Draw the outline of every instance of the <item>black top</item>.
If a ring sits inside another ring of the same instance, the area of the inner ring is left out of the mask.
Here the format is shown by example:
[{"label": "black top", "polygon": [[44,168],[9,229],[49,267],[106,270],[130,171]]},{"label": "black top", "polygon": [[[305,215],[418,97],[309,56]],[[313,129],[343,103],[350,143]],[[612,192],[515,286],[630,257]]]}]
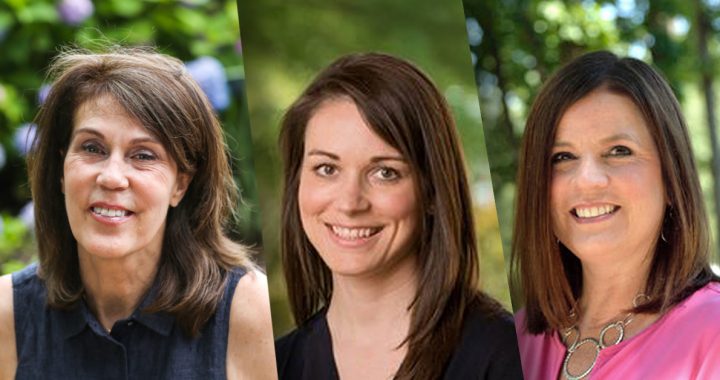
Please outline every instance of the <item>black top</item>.
[{"label": "black top", "polygon": [[48,308],[45,283],[37,275],[37,265],[34,264],[12,275],[15,329],[18,360],[16,379],[226,379],[226,358],[230,308],[235,288],[244,271],[240,269],[230,272],[223,297],[215,313],[201,330],[197,338],[188,338],[175,322],[175,317],[166,313],[144,313],[140,311],[154,299],[155,283],[141,302],[139,307],[129,318],[116,322],[109,333],[102,327],[83,301],[79,302],[69,311]]},{"label": "black top", "polygon": [[[467,313],[458,346],[452,355],[444,371],[443,379],[523,379],[514,324],[510,315],[505,313],[490,316],[476,308]],[[302,326],[276,341],[276,352],[277,366],[280,379],[323,379],[331,380],[339,378],[332,351],[332,342],[326,318],[326,309],[315,315]]]}]

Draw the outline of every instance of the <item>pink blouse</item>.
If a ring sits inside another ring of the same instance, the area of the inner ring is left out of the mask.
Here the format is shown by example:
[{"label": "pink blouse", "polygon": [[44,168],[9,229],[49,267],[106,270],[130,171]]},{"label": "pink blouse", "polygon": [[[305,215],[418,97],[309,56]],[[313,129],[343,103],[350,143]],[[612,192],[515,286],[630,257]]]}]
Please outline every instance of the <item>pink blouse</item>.
[{"label": "pink blouse", "polygon": [[[631,338],[620,343],[602,350],[592,371],[586,378],[595,380],[602,379],[720,379],[720,283],[710,283],[697,291],[647,328]],[[528,333],[524,328],[525,314],[524,308],[516,314],[515,321],[524,375],[526,380],[545,379],[557,379],[562,366],[566,350],[557,333],[533,335]]]}]

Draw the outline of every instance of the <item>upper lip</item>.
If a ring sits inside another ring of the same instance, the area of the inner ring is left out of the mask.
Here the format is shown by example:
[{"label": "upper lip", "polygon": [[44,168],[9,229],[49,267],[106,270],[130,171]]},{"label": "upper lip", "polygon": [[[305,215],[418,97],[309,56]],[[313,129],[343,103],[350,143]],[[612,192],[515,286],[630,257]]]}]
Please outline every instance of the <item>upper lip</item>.
[{"label": "upper lip", "polygon": [[96,208],[94,207],[103,208],[114,210],[119,210],[132,212],[132,211],[125,207],[121,205],[104,202],[94,202],[90,204],[90,208]]},{"label": "upper lip", "polygon": [[373,229],[380,228],[383,226],[379,225],[353,225],[337,223],[327,222],[325,224],[331,227],[335,227],[351,229],[359,229],[368,228]]}]

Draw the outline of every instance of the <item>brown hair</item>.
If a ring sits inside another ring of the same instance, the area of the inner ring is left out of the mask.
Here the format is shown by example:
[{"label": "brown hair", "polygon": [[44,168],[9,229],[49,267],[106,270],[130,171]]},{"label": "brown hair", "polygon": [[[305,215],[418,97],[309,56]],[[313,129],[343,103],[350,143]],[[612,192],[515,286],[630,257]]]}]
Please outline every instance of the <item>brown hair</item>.
[{"label": "brown hair", "polygon": [[679,105],[670,87],[660,74],[644,62],[631,58],[619,58],[612,53],[601,51],[586,54],[572,61],[556,73],[543,87],[535,100],[528,117],[520,155],[520,163],[517,180],[517,199],[512,250],[513,279],[519,279],[525,296],[526,327],[529,332],[537,334],[571,325],[568,314],[582,290],[582,272],[579,259],[556,239],[552,228],[550,204],[551,152],[558,124],[565,111],[576,102],[594,90],[600,88],[626,96],[633,101],[643,115],[659,153],[664,184],[670,206],[666,208],[663,233],[667,241],[659,241],[656,245],[645,290],[651,301],[635,308],[635,312],[664,312],[715,278],[709,267],[709,235],[703,199],[686,125]]},{"label": "brown hair", "polygon": [[418,233],[421,238],[417,245],[420,283],[425,285],[412,302],[410,327],[406,341],[408,352],[395,378],[439,378],[457,342],[465,313],[471,303],[481,301],[495,308],[495,304],[477,291],[478,269],[476,243],[469,193],[463,158],[454,123],[445,100],[428,77],[412,64],[392,56],[376,53],[346,55],[335,61],[321,72],[287,111],[282,122],[280,142],[284,165],[284,188],[282,218],[282,257],[290,301],[296,324],[302,324],[321,308],[328,305],[333,289],[331,273],[303,231],[298,208],[298,192],[307,123],[323,102],[340,97],[348,97],[356,104],[366,122],[378,136],[399,151],[408,162],[417,179],[418,206],[422,217]]},{"label": "brown hair", "polygon": [[183,331],[189,335],[196,335],[215,310],[222,296],[229,269],[237,266],[250,267],[246,248],[228,239],[224,234],[238,201],[238,196],[231,172],[220,125],[204,93],[186,71],[181,61],[148,49],[132,48],[113,48],[110,52],[99,54],[75,50],[62,53],[56,58],[50,70],[50,76],[55,78],[51,91],[36,117],[37,137],[28,159],[29,174],[35,209],[35,221],[40,263],[40,274],[47,286],[49,306],[67,309],[80,299],[84,292],[80,276],[76,242],[70,230],[61,187],[64,153],[68,149],[76,111],[87,102],[109,97],[159,139],[176,163],[179,171],[193,175],[183,200],[168,212],[161,257],[157,274],[157,297],[148,308],[148,312],[164,311],[175,315]]}]

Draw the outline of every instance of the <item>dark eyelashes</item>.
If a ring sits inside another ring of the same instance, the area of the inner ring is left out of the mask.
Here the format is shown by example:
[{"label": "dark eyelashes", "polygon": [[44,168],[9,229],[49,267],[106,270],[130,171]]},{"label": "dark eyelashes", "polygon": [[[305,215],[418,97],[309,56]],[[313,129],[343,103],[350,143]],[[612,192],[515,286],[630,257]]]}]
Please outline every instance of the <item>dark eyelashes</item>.
[{"label": "dark eyelashes", "polygon": [[[386,166],[374,168],[370,174],[376,179],[385,182],[392,182],[401,179],[403,175],[400,170]],[[329,177],[334,176],[338,172],[338,168],[334,165],[326,163],[322,163],[310,167],[313,173],[321,177]]]},{"label": "dark eyelashes", "polygon": [[[102,155],[106,154],[104,147],[100,143],[93,141],[89,141],[81,144],[80,146],[82,151],[94,155]],[[136,151],[130,157],[137,160],[142,161],[153,161],[158,159],[158,155],[151,151],[144,148]]]},{"label": "dark eyelashes", "polygon": [[94,142],[86,142],[80,145],[83,151],[93,154],[100,154],[104,153],[102,147],[98,144]]},{"label": "dark eyelashes", "polygon": [[611,156],[627,156],[632,154],[633,153],[631,149],[627,147],[622,145],[618,145],[611,148],[608,154]]},{"label": "dark eyelashes", "polygon": [[570,160],[575,158],[575,156],[568,152],[560,152],[553,154],[551,158],[551,163],[555,164],[561,162]]},{"label": "dark eyelashes", "polygon": [[[603,157],[622,157],[629,156],[633,154],[633,150],[623,145],[618,145],[608,149],[607,153],[603,154]],[[569,152],[559,152],[551,155],[551,163],[555,164],[558,163],[575,159],[578,157]]]},{"label": "dark eyelashes", "polygon": [[312,167],[312,171],[321,176],[328,176],[332,175],[336,172],[336,168],[335,167],[331,165],[326,163],[321,163],[323,164],[319,164]]}]

